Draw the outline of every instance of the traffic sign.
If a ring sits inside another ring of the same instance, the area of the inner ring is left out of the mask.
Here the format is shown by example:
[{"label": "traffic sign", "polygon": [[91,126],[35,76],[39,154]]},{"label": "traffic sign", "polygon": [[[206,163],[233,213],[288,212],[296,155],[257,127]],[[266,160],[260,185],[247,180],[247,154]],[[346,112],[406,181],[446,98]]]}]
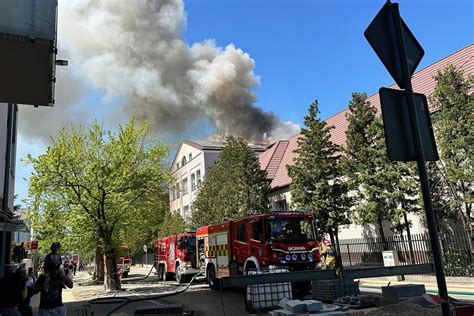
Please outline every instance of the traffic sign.
[{"label": "traffic sign", "polygon": [[[403,91],[385,88],[379,90],[386,142],[388,154],[388,158],[392,161],[416,161],[416,155],[412,129],[410,123],[407,95]],[[437,161],[439,158],[432,127],[426,96],[422,94],[415,93],[414,95],[418,121],[420,129],[420,134],[426,161]]]},{"label": "traffic sign", "polygon": [[[397,40],[396,27],[393,21],[398,18],[398,3],[386,3],[374,18],[365,31],[364,35],[373,49],[381,60],[399,87],[403,89],[405,88],[404,78],[402,70],[402,63],[400,55]],[[412,76],[425,53],[423,49],[401,17],[402,35],[404,39],[407,59],[408,69],[410,76]]]},{"label": "traffic sign", "polygon": [[146,254],[147,252],[147,245],[144,245],[143,248],[143,250]]}]

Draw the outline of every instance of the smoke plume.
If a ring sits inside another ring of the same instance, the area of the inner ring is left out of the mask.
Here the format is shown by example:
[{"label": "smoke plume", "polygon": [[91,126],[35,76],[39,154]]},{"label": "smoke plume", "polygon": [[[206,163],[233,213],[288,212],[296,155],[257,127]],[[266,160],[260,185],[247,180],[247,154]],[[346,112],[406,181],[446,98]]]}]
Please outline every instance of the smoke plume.
[{"label": "smoke plume", "polygon": [[217,46],[213,40],[206,40],[189,45],[183,40],[183,33],[186,27],[186,15],[182,0],[114,1],[68,1],[59,2],[59,42],[70,54],[71,62],[90,86],[104,92],[109,99],[117,100],[114,111],[128,116],[132,114],[139,120],[150,119],[154,127],[169,134],[182,135],[196,122],[206,120],[214,129],[214,138],[230,134],[246,137],[255,140],[261,139],[266,132],[271,137],[292,136],[299,131],[298,126],[290,122],[281,122],[274,114],[264,111],[255,105],[256,97],[253,91],[259,84],[259,78],[254,74],[255,62],[248,54],[231,44],[223,48]]}]

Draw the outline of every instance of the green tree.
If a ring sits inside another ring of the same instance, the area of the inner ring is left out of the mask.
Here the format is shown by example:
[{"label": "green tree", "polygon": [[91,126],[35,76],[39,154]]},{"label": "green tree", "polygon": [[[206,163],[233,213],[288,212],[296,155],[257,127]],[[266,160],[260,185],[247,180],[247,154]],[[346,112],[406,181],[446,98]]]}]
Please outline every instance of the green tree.
[{"label": "green tree", "polygon": [[209,170],[195,200],[192,205],[192,221],[193,225],[198,226],[207,225],[224,221],[243,217],[248,215],[264,213],[269,210],[269,203],[266,195],[268,192],[268,182],[266,179],[266,172],[260,169],[259,161],[254,152],[247,144],[243,138],[235,138],[230,136],[226,138],[226,145],[223,149],[218,159],[215,163]]},{"label": "green tree", "polygon": [[450,65],[435,76],[437,84],[431,98],[432,105],[438,110],[434,117],[435,134],[441,159],[436,165],[438,171],[442,178],[441,184],[445,185],[441,190],[445,192],[449,207],[462,222],[466,231],[470,235],[471,245],[471,250],[474,250],[472,242],[473,233],[472,228],[474,193],[474,167],[473,163],[474,131],[474,98],[472,92],[474,76],[470,75],[466,78],[461,70]]},{"label": "green tree", "polygon": [[353,93],[349,106],[349,111],[346,117],[349,123],[346,133],[346,143],[344,161],[345,173],[350,186],[354,193],[355,221],[361,224],[376,224],[382,239],[385,245],[385,235],[382,224],[384,220],[391,221],[398,216],[400,193],[397,189],[400,179],[400,172],[396,164],[388,161],[385,147],[382,122],[376,114],[376,109],[368,102],[366,93]]},{"label": "green tree", "polygon": [[159,225],[158,234],[158,238],[162,238],[167,236],[179,234],[183,233],[185,230],[185,222],[179,213],[173,213],[168,211],[165,214],[163,222]]},{"label": "green tree", "polygon": [[155,216],[162,218],[163,207],[167,189],[167,184],[171,178],[168,172],[166,158],[169,150],[159,140],[150,134],[150,126],[147,122],[136,127],[133,118],[124,126],[120,126],[116,134],[104,129],[102,125],[96,122],[86,131],[72,126],[69,131],[62,130],[57,139],[52,139],[50,145],[45,153],[36,158],[29,155],[25,161],[34,168],[29,184],[29,195],[33,198],[31,204],[31,219],[36,228],[45,225],[41,231],[45,238],[53,237],[65,242],[66,247],[69,243],[78,248],[95,249],[97,259],[105,257],[105,272],[98,270],[97,279],[103,278],[106,289],[120,288],[120,283],[116,275],[115,253],[120,244],[127,242],[133,243],[132,236],[137,236],[128,232],[135,232],[149,224],[144,214],[149,214],[155,209]]},{"label": "green tree", "polygon": [[297,155],[292,166],[288,166],[288,173],[292,180],[291,188],[292,202],[298,208],[310,210],[315,214],[318,228],[321,232],[330,234],[331,238],[338,232],[338,226],[342,224],[346,217],[346,213],[350,206],[350,200],[348,196],[348,187],[339,165],[340,156],[342,149],[330,140],[332,126],[328,126],[326,122],[320,119],[317,100],[310,104],[308,112],[304,119],[305,128],[301,129],[301,135],[298,139],[298,148],[294,151]]}]

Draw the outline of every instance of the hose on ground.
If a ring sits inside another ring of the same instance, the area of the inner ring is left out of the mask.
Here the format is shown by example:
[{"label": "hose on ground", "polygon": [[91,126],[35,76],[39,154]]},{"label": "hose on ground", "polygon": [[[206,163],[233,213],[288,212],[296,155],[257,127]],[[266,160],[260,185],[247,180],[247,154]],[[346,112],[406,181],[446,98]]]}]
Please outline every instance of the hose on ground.
[{"label": "hose on ground", "polygon": [[139,281],[147,279],[150,275],[152,271],[155,267],[155,265],[153,265],[150,270],[148,274],[144,277],[134,278],[129,278],[123,279],[122,278],[121,283],[127,283],[135,281]]},{"label": "hose on ground", "polygon": [[119,305],[115,307],[106,314],[109,316],[116,311],[129,303],[146,300],[158,299],[167,297],[175,295],[183,292],[187,290],[198,276],[202,275],[202,271],[201,273],[196,274],[184,288],[176,291],[150,296],[134,298],[124,297],[103,298],[99,298],[93,299],[88,302],[91,304],[108,304],[119,303]]}]

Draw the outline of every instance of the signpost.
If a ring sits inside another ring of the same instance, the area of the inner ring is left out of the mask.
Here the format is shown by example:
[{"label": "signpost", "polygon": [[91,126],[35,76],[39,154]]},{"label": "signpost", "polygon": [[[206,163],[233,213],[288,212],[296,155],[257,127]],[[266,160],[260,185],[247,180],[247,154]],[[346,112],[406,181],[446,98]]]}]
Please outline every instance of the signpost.
[{"label": "signpost", "polygon": [[[397,95],[390,91],[382,91],[381,96],[384,123],[393,120],[401,122],[396,129],[395,124],[384,126],[390,158],[397,161],[415,160],[417,163],[428,229],[432,250],[439,295],[445,302],[441,304],[443,316],[450,315],[449,301],[439,242],[429,189],[429,184],[424,160],[437,160],[438,156],[431,127],[431,123],[427,118],[426,107],[420,111],[419,95],[415,96],[412,88],[411,77],[424,54],[423,50],[400,16],[398,4],[387,1],[364,32],[366,38],[400,88],[404,89]],[[400,111],[386,111],[393,108],[397,98]],[[388,144],[394,140],[401,148]],[[393,113],[395,117],[387,117]],[[406,144],[402,144],[404,140],[409,142]],[[412,140],[407,140],[408,136]]]}]

